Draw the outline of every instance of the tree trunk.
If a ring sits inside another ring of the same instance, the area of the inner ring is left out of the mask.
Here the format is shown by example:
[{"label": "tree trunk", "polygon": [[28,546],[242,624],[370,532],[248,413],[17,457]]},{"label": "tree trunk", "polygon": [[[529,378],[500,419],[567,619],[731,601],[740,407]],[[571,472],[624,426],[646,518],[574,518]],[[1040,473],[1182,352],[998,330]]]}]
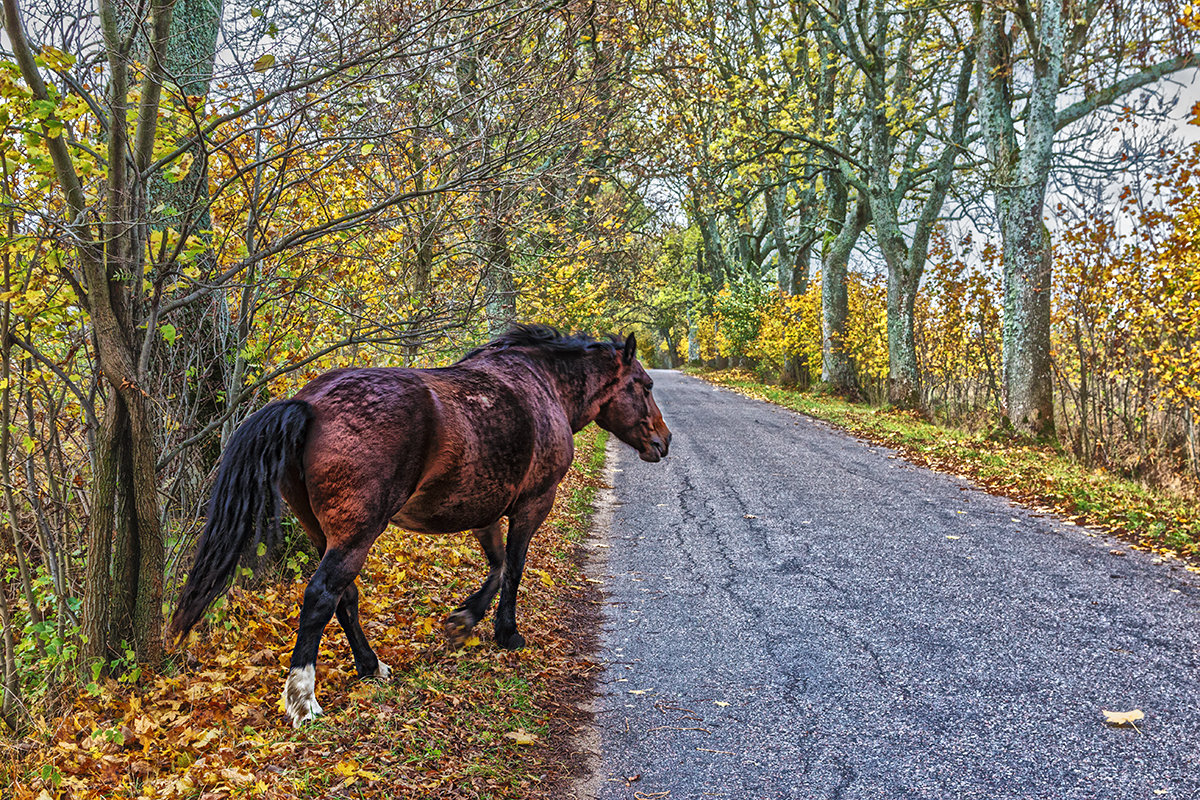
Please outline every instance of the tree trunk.
[{"label": "tree trunk", "polygon": [[1050,338],[1050,304],[1051,244],[1043,219],[1045,193],[1049,175],[1057,121],[1056,108],[1063,65],[1064,8],[1061,0],[1043,2],[1034,21],[1040,43],[1033,60],[1028,106],[1020,144],[1012,112],[1011,59],[1014,43],[1008,31],[1008,11],[999,6],[986,8],[980,20],[980,49],[978,62],[979,110],[983,137],[992,165],[992,184],[1001,236],[1004,291],[1003,368],[1007,417],[1016,430],[1043,438],[1054,434]]},{"label": "tree trunk", "polygon": [[911,409],[920,406],[920,380],[915,343],[915,303],[917,287],[903,275],[889,272],[887,306],[887,332],[889,353],[888,402],[894,406]]},{"label": "tree trunk", "polygon": [[484,275],[489,333],[494,336],[503,332],[516,321],[516,289],[506,231],[502,217],[503,209],[502,191],[498,189],[492,192],[484,224],[485,270]]},{"label": "tree trunk", "polygon": [[822,268],[822,351],[823,359],[822,380],[828,384],[833,392],[849,397],[857,397],[860,393],[855,378],[852,364],[846,348],[848,313],[848,297],[847,286],[849,258],[857,240],[866,226],[869,216],[865,198],[860,197],[848,211],[839,231],[825,249]]},{"label": "tree trunk", "polygon": [[134,615],[140,559],[132,492],[133,470],[129,448],[130,434],[128,414],[119,396],[110,401],[119,406],[117,421],[111,440],[112,454],[103,454],[101,458],[111,458],[115,464],[116,474],[114,489],[114,535],[112,543],[112,571],[108,620],[109,627],[107,647],[111,653],[122,653],[122,643],[132,644],[134,633]]},{"label": "tree trunk", "polygon": [[134,646],[139,658],[155,669],[161,662],[163,651],[162,635],[165,559],[165,545],[158,507],[156,465],[159,448],[152,421],[149,399],[139,393],[133,401],[126,397],[129,413],[131,438],[129,443],[133,477],[132,485],[138,548],[138,575],[133,619],[134,627]]},{"label": "tree trunk", "polygon": [[785,213],[787,185],[767,187],[764,193],[765,204],[768,221],[771,227],[777,258],[777,283],[780,290],[785,293],[792,293],[797,265],[797,258],[787,234]]},{"label": "tree trunk", "polygon": [[877,240],[887,265],[887,331],[889,366],[887,390],[888,402],[900,408],[916,408],[920,401],[920,380],[915,343],[915,300],[924,259],[923,253],[920,264],[914,266],[895,213],[888,189],[872,185],[871,199]]},{"label": "tree trunk", "polygon": [[1051,358],[1050,354],[1052,249],[1049,234],[1043,221],[1044,183],[1039,187],[1030,187],[1014,191],[1010,200],[1004,205],[1000,220],[1003,248],[1004,305],[1003,343],[1004,375],[1008,418],[1016,429],[1040,437],[1053,437],[1054,431]]},{"label": "tree trunk", "polygon": [[111,568],[120,449],[118,435],[126,426],[120,397],[114,397],[108,404],[97,439],[98,456],[95,461],[91,492],[92,510],[89,522],[88,547],[82,613],[82,630],[83,636],[81,670],[86,679],[94,660],[108,658],[110,646],[109,633],[113,602]]},{"label": "tree trunk", "polygon": [[722,245],[719,226],[715,215],[710,215],[703,219],[700,226],[704,250],[705,272],[710,281],[707,294],[711,298],[723,287],[729,273],[729,269]]},{"label": "tree trunk", "polygon": [[7,580],[0,582],[0,626],[2,626],[3,646],[1,675],[2,681],[3,700],[0,704],[0,717],[13,733],[17,733],[23,731],[29,715],[20,696],[20,680],[16,669],[15,636],[9,603]]}]

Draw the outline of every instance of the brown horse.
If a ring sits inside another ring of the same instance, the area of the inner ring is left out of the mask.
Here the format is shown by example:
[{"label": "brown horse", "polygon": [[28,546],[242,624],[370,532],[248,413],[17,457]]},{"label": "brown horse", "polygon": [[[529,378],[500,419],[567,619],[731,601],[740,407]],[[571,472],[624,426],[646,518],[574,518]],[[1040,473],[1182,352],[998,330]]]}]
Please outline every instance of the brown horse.
[{"label": "brown horse", "polygon": [[[501,593],[494,624],[496,642],[505,649],[520,649],[525,641],[516,628],[515,605],[529,541],[551,508],[557,487],[573,459],[573,433],[594,421],[637,450],[643,460],[655,462],[667,454],[671,436],[651,393],[652,381],[636,358],[635,337],[601,342],[582,336],[565,337],[549,327],[520,325],[445,369],[341,369],[319,376],[289,400],[274,401],[248,418],[231,438],[223,454],[204,531],[171,628],[185,636],[216,597],[225,591],[241,554],[262,539],[265,524],[278,519],[278,488],[323,557],[306,589],[284,695],[286,710],[295,727],[323,712],[315,697],[315,662],[323,629],[335,613],[349,640],[359,676],[387,677],[389,671],[369,646],[358,620],[358,590],[354,582],[374,541],[390,523],[421,533],[446,534],[471,529],[490,564],[487,579],[445,621],[450,641],[459,644],[486,613],[497,590]],[[504,516],[510,521],[506,543],[499,522]]]}]

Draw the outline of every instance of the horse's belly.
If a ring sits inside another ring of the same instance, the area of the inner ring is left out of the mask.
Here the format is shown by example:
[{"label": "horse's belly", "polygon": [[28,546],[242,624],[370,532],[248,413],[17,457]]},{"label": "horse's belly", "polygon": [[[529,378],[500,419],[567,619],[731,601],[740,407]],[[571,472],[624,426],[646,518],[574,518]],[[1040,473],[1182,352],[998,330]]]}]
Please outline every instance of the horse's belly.
[{"label": "horse's belly", "polygon": [[413,496],[391,519],[392,524],[415,532],[433,534],[446,534],[486,527],[494,523],[502,517],[509,506],[509,499],[492,498],[490,502],[482,502],[476,497],[472,503],[459,500],[437,500],[419,495]]}]

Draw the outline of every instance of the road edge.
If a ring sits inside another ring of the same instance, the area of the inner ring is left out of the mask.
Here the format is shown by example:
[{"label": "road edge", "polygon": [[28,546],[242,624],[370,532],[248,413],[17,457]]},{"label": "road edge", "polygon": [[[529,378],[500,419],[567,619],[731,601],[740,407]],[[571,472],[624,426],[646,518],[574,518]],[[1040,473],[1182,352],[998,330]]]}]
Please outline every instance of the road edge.
[{"label": "road edge", "polygon": [[[591,648],[590,656],[594,658],[600,654],[602,629],[604,620],[603,607],[608,595],[604,585],[606,575],[608,542],[612,523],[618,503],[614,486],[620,442],[614,437],[610,437],[606,447],[604,468],[601,477],[603,486],[596,491],[591,522],[586,539],[581,544],[582,553],[581,570],[596,596],[590,621],[596,626],[587,643]],[[594,800],[600,788],[601,740],[596,722],[599,711],[599,677],[605,666],[602,662],[597,662],[597,669],[591,671],[587,679],[586,700],[580,703],[581,716],[585,721],[579,727],[570,744],[580,754],[583,768],[571,783],[572,793],[576,800]]]}]

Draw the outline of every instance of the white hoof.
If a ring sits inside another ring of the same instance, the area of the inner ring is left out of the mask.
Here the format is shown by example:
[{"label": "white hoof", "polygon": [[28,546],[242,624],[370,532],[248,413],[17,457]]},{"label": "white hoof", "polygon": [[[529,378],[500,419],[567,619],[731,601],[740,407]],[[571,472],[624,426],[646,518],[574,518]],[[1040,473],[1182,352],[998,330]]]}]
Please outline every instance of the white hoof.
[{"label": "white hoof", "polygon": [[303,723],[310,720],[323,713],[323,710],[315,698],[315,665],[310,665],[300,668],[291,668],[284,689],[284,698],[285,710],[292,722],[293,727],[299,728]]},{"label": "white hoof", "polygon": [[379,660],[377,669],[373,676],[374,677],[384,680],[388,679],[391,673],[390,667],[383,662]]}]

